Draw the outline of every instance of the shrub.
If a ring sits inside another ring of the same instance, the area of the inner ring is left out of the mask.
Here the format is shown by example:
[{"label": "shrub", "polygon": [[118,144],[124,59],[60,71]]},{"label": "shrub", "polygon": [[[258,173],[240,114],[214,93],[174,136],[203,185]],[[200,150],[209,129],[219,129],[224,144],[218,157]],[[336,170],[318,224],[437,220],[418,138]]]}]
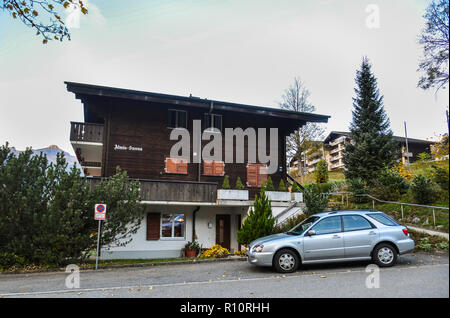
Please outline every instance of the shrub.
[{"label": "shrub", "polygon": [[329,179],[328,170],[328,166],[327,162],[323,159],[322,159],[316,164],[315,177],[316,183],[327,183]]},{"label": "shrub", "polygon": [[200,256],[200,258],[223,258],[227,257],[230,253],[227,249],[223,247],[218,244],[215,244],[210,248],[204,251]]},{"label": "shrub", "polygon": [[196,241],[194,241],[190,242],[189,240],[189,242],[185,244],[185,249],[196,250],[200,250],[200,246],[198,242]]},{"label": "shrub", "polygon": [[237,179],[235,188],[238,190],[243,190],[245,188],[239,176]]},{"label": "shrub", "polygon": [[302,213],[291,217],[287,219],[283,222],[275,226],[273,232],[274,234],[278,233],[282,233],[286,232],[290,230],[305,219],[306,219],[306,215]]},{"label": "shrub", "polygon": [[282,191],[286,192],[287,190],[287,188],[283,180],[284,179],[281,179],[278,187],[278,191]]},{"label": "shrub", "polygon": [[432,186],[431,181],[427,178],[421,175],[416,175],[413,179],[411,183],[411,190],[414,200],[419,204],[427,204],[433,201],[434,192]]},{"label": "shrub", "polygon": [[296,182],[293,182],[292,188],[292,192],[298,192],[296,193],[302,192],[302,191]]},{"label": "shrub", "polygon": [[230,188],[229,177],[226,175],[225,174],[224,180],[222,185],[222,189],[230,189],[231,187]]},{"label": "shrub", "polygon": [[425,238],[420,239],[419,244],[417,244],[417,248],[426,251],[431,251],[433,250],[432,245],[427,237],[423,237]]},{"label": "shrub", "polygon": [[348,185],[349,191],[353,194],[352,198],[352,201],[356,203],[364,203],[368,202],[368,200],[366,196],[362,196],[362,195],[367,193],[366,189],[366,185],[364,181],[360,178],[356,178],[348,180]]},{"label": "shrub", "polygon": [[275,219],[272,215],[271,204],[264,192],[264,190],[261,190],[260,197],[256,196],[254,203],[254,205],[249,214],[244,220],[241,228],[237,231],[237,235],[238,243],[243,244],[248,244],[252,241],[258,238],[269,235],[273,232],[274,225],[275,223]]},{"label": "shrub", "polygon": [[316,184],[310,184],[305,188],[304,195],[304,200],[306,207],[305,213],[308,217],[313,214],[322,212],[326,209],[328,204],[329,198],[328,194],[323,194],[320,187]]},{"label": "shrub", "polygon": [[267,181],[264,186],[264,189],[267,191],[274,191],[275,189],[273,183],[273,182],[270,176],[267,179]]},{"label": "shrub", "polygon": [[434,182],[439,185],[439,186],[442,190],[447,191],[449,190],[449,169],[444,168],[436,166],[433,166],[433,168],[432,177]]},{"label": "shrub", "polygon": [[409,186],[407,182],[398,172],[391,170],[386,169],[381,171],[377,178],[374,182],[372,188],[371,186],[371,191],[374,196],[383,200],[395,200],[399,199],[402,195],[407,193]]}]

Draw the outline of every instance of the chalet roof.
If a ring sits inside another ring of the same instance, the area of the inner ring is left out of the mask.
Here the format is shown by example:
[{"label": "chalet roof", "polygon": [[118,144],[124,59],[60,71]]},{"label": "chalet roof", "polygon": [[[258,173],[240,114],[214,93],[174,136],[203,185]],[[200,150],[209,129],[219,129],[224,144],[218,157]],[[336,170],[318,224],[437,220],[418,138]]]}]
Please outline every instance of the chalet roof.
[{"label": "chalet roof", "polygon": [[308,122],[327,123],[330,116],[310,113],[298,112],[277,108],[273,108],[234,103],[200,98],[191,96],[180,96],[151,92],[126,89],[79,83],[65,81],[68,91],[75,93],[76,97],[82,100],[88,96],[92,96],[128,99],[132,100],[153,102],[180,105],[181,106],[201,107],[209,109],[212,105],[213,109],[225,111],[250,113],[255,115],[259,115],[275,117],[301,122],[303,123]]},{"label": "chalet roof", "polygon": [[[323,143],[327,143],[342,136],[345,136],[350,137],[350,132],[335,131],[331,131],[328,136],[324,139]],[[408,143],[425,144],[434,144],[435,142],[427,140],[418,139],[410,138],[408,136]],[[397,136],[392,136],[395,141],[404,143],[406,142],[406,138],[405,137]]]}]

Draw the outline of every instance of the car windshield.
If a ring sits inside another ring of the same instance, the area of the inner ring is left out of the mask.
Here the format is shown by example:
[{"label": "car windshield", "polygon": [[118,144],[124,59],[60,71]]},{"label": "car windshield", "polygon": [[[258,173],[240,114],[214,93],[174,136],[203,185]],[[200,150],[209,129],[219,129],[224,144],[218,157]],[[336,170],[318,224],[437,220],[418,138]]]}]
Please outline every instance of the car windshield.
[{"label": "car windshield", "polygon": [[320,218],[316,216],[313,216],[306,219],[300,223],[292,229],[285,233],[292,235],[301,235],[306,230],[315,222]]}]

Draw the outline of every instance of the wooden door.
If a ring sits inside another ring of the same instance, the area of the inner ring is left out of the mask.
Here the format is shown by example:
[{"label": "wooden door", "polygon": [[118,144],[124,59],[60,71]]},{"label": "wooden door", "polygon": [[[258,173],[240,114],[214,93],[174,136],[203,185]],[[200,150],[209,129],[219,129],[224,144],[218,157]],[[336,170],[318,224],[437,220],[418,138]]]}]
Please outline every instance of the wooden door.
[{"label": "wooden door", "polygon": [[230,230],[231,230],[230,223],[230,215],[216,215],[216,244],[218,244],[225,248],[230,249],[230,239],[231,235]]}]

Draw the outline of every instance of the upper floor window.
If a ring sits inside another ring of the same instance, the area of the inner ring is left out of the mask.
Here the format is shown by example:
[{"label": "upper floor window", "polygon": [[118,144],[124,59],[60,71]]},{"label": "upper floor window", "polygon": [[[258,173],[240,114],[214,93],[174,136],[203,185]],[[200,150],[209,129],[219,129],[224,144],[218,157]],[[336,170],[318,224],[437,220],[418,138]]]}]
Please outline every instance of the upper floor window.
[{"label": "upper floor window", "polygon": [[222,131],[222,115],[207,113],[205,113],[204,116],[203,129],[206,130],[213,130],[210,128],[214,128],[220,130],[218,131]]},{"label": "upper floor window", "polygon": [[179,110],[169,109],[168,114],[168,128],[187,128],[187,112],[182,110]]}]

